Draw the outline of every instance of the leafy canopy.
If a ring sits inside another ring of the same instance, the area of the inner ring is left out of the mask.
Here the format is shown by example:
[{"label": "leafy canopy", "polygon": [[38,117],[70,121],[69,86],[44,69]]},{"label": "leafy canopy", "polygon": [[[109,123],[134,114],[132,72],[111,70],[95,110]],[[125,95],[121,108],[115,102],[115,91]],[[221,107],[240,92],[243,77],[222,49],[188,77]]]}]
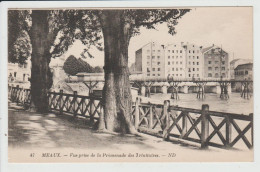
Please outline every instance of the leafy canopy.
[{"label": "leafy canopy", "polygon": [[[75,10],[77,9],[69,10],[66,9],[62,10],[50,10],[48,15],[49,25],[49,31],[52,35],[52,39],[50,47],[50,52],[52,57],[58,57],[68,50],[68,49],[76,40],[80,40],[86,47],[82,53],[82,57],[93,57],[89,51],[90,47],[95,46],[98,50],[103,50],[102,33],[102,26],[100,19],[101,14],[110,10]],[[121,14],[120,19],[124,25],[129,25],[130,31],[129,39],[134,36],[140,34],[140,28],[144,27],[148,29],[154,29],[157,24],[165,23],[166,22],[169,29],[168,32],[172,35],[176,34],[175,26],[178,24],[178,20],[182,18],[191,9],[119,9]],[[30,16],[31,12],[30,10],[8,10],[8,26],[9,30],[8,37],[8,46],[9,52],[8,56],[9,62],[17,62],[22,63],[31,55],[30,34],[31,20]]]}]

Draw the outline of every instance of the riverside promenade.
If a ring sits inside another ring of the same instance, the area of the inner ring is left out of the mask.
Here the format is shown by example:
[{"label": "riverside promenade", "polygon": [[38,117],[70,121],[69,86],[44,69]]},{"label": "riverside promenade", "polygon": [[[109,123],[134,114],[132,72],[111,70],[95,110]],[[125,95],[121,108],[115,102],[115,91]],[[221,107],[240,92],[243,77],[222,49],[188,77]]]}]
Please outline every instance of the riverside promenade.
[{"label": "riverside promenade", "polygon": [[[92,151],[105,152],[109,149],[109,152],[118,152],[122,153],[126,152],[139,153],[151,153],[159,156],[153,160],[157,162],[164,161],[166,157],[169,153],[173,153],[174,157],[169,158],[165,161],[170,161],[176,162],[183,161],[253,161],[253,150],[240,151],[236,150],[228,150],[211,147],[207,150],[203,150],[200,148],[200,144],[189,143],[178,140],[164,141],[160,138],[141,133],[137,135],[126,135],[102,133],[97,132],[91,128],[92,126],[87,119],[79,118],[73,118],[73,116],[65,115],[60,115],[53,113],[42,114],[26,111],[23,107],[9,101],[8,118],[8,124],[9,162],[16,162],[17,157],[22,156],[23,158],[21,162],[33,161],[34,159],[29,159],[30,152],[34,152],[35,150],[43,152],[54,152],[61,151],[69,153],[72,152],[80,152],[82,153]],[[89,160],[70,158],[63,161],[66,162],[86,162]],[[52,162],[52,159],[38,159],[34,162]],[[145,158],[139,160],[133,157],[131,161],[146,161]],[[159,154],[163,151],[163,155]],[[252,157],[252,159],[247,158]]]}]

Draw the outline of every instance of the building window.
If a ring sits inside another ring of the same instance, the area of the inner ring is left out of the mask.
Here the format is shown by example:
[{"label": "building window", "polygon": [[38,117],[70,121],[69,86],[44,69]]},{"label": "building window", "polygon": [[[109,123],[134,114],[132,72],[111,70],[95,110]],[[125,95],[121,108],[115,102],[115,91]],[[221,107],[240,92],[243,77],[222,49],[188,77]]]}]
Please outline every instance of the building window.
[{"label": "building window", "polygon": [[211,61],[208,61],[208,64],[211,64]]},{"label": "building window", "polygon": [[222,71],[225,70],[225,67],[222,67]]},{"label": "building window", "polygon": [[226,74],[224,73],[222,73],[222,77],[226,77]]},{"label": "building window", "polygon": [[172,68],[172,71],[174,71],[174,68]]},{"label": "building window", "polygon": [[218,78],[219,77],[218,73],[215,73],[215,78]]},{"label": "building window", "polygon": [[191,63],[192,62],[189,62],[189,66]]},{"label": "building window", "polygon": [[160,56],[157,56],[158,59],[160,59]]},{"label": "building window", "polygon": [[178,71],[178,68],[176,68],[176,71]]},{"label": "building window", "polygon": [[189,60],[191,57],[192,56],[189,56]]},{"label": "building window", "polygon": [[174,61],[171,63],[174,64]]},{"label": "building window", "polygon": [[218,64],[218,61],[215,61],[215,64]]},{"label": "building window", "polygon": [[193,71],[195,71],[195,68],[193,68]]},{"label": "building window", "polygon": [[160,71],[160,68],[158,68],[158,71]]},{"label": "building window", "polygon": [[223,66],[225,63],[225,61],[222,61]]},{"label": "building window", "polygon": [[197,65],[199,65],[199,62],[197,62]]},{"label": "building window", "polygon": [[170,53],[170,50],[168,50],[168,53]]},{"label": "building window", "polygon": [[152,75],[155,76],[155,74]]},{"label": "building window", "polygon": [[160,65],[160,62],[157,62],[158,65]]},{"label": "building window", "polygon": [[153,68],[153,71],[155,71],[155,68]]},{"label": "building window", "polygon": [[208,77],[212,77],[212,74],[210,73],[208,73]]},{"label": "building window", "polygon": [[172,56],[172,59],[174,59],[174,56]]},{"label": "building window", "polygon": [[178,56],[176,56],[176,59],[178,59]]},{"label": "building window", "polygon": [[155,56],[152,56],[152,59],[155,59]]},{"label": "building window", "polygon": [[191,53],[190,49],[189,52],[190,53]]},{"label": "building window", "polygon": [[155,50],[152,51],[155,52]]},{"label": "building window", "polygon": [[195,56],[193,56],[193,59],[195,59]]},{"label": "building window", "polygon": [[174,50],[172,50],[172,53],[174,53]]},{"label": "building window", "polygon": [[178,53],[178,50],[176,50],[176,53]]},{"label": "building window", "polygon": [[216,72],[218,69],[218,67],[215,67]]},{"label": "building window", "polygon": [[182,58],[182,56],[179,57]]},{"label": "building window", "polygon": [[180,50],[180,53],[182,53],[182,50]]},{"label": "building window", "polygon": [[157,75],[160,76],[160,74]]},{"label": "building window", "polygon": [[170,62],[168,62],[168,65],[170,65]]},{"label": "building window", "polygon": [[160,50],[157,51],[160,52]]},{"label": "building window", "polygon": [[147,65],[150,65],[150,62],[148,60]]},{"label": "building window", "polygon": [[179,69],[182,71],[182,68]]},{"label": "building window", "polygon": [[150,72],[150,70],[151,69],[147,68],[147,72]]},{"label": "building window", "polygon": [[150,59],[150,56],[147,56],[147,59]]},{"label": "building window", "polygon": [[168,59],[170,59],[170,56],[168,56]]},{"label": "building window", "polygon": [[151,52],[149,51],[151,50],[147,50],[147,53]]},{"label": "building window", "polygon": [[179,63],[182,64],[182,61]]},{"label": "building window", "polygon": [[197,74],[197,77],[199,77],[199,74]]},{"label": "building window", "polygon": [[195,65],[195,62],[193,62],[193,65]]},{"label": "building window", "polygon": [[175,63],[178,64],[178,61]]},{"label": "building window", "polygon": [[199,68],[197,68],[197,71],[199,71]]},{"label": "building window", "polygon": [[199,56],[197,56],[197,59],[199,59]]},{"label": "building window", "polygon": [[178,76],[178,74],[175,75]]},{"label": "building window", "polygon": [[182,76],[182,74],[179,75]]},{"label": "building window", "polygon": [[193,52],[194,53],[195,53],[194,49]]},{"label": "building window", "polygon": [[191,77],[191,74],[189,74],[189,77]]},{"label": "building window", "polygon": [[248,71],[245,71],[245,75],[248,75]]},{"label": "building window", "polygon": [[212,67],[208,67],[208,70],[211,71],[212,69]]}]

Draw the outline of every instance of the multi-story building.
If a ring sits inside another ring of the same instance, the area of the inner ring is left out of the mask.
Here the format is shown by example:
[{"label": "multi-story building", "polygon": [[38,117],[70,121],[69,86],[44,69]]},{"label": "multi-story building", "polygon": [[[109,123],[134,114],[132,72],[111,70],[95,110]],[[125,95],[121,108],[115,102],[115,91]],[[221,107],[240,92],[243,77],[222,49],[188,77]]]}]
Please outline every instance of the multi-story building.
[{"label": "multi-story building", "polygon": [[185,50],[186,62],[186,71],[185,69],[186,74],[185,77],[188,78],[203,78],[203,62],[204,62],[202,57],[202,46],[200,46],[200,47],[194,44],[191,44],[187,43],[184,47],[186,51]]},{"label": "multi-story building", "polygon": [[213,44],[211,47],[204,48],[202,51],[204,58],[204,78],[229,78],[229,58],[228,53],[221,48]]},{"label": "multi-story building", "polygon": [[164,49],[164,45],[159,45],[159,44],[154,42],[150,42],[138,50],[136,52],[135,70],[138,72],[142,72],[144,76],[149,77],[165,77],[165,64]]},{"label": "multi-story building", "polygon": [[190,43],[184,44],[183,42],[180,44],[169,44],[165,46],[154,42],[152,42],[145,45],[136,52],[135,70],[143,73],[143,76],[150,77],[163,77],[186,78],[203,78],[203,60],[201,51],[202,47],[199,47],[193,44],[188,44]]},{"label": "multi-story building", "polygon": [[186,63],[185,50],[182,44],[170,44],[165,47],[165,62],[166,60],[165,67],[165,76],[177,78],[180,78],[185,77]]},{"label": "multi-story building", "polygon": [[9,82],[29,82],[29,79],[31,75],[31,64],[29,59],[27,62],[27,63],[22,65],[17,63],[8,63],[8,78]]},{"label": "multi-story building", "polygon": [[236,67],[234,71],[235,71],[235,80],[242,80],[246,79],[251,80],[253,79],[253,63],[247,63],[245,64],[241,64]]},{"label": "multi-story building", "polygon": [[238,65],[243,64],[249,63],[253,63],[253,59],[235,59],[231,61],[230,64],[230,79],[235,79],[235,69]]}]

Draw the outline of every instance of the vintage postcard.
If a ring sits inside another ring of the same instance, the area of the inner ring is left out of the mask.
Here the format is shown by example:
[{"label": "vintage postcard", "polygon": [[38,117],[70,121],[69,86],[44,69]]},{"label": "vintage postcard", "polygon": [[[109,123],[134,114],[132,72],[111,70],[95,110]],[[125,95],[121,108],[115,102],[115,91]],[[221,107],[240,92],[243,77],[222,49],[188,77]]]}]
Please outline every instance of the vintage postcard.
[{"label": "vintage postcard", "polygon": [[74,7],[54,8],[8,8],[7,13],[8,55],[7,60],[8,100],[8,163],[77,163],[100,162],[254,162],[254,88],[253,23],[253,6],[203,7],[188,6],[182,7],[148,7],[90,7],[78,8]]}]

